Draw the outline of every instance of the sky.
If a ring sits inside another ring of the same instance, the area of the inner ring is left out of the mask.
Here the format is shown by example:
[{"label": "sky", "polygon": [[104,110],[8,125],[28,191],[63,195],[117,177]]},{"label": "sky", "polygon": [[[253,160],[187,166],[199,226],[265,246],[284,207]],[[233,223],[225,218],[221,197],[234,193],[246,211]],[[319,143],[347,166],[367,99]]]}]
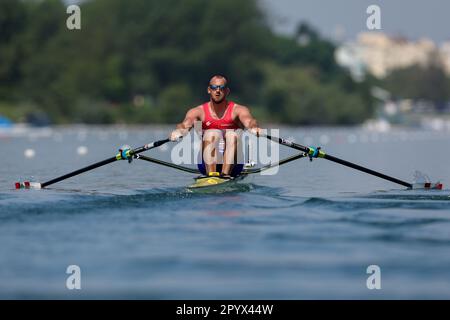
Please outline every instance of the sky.
[{"label": "sky", "polygon": [[297,24],[303,20],[314,26],[323,36],[333,40],[339,29],[343,40],[353,40],[359,32],[369,31],[366,26],[366,21],[368,17],[366,10],[369,5],[378,5],[381,10],[381,31],[394,36],[403,36],[411,40],[415,40],[425,37],[430,38],[438,43],[450,40],[450,0],[259,0],[263,8],[267,9],[271,23],[277,32],[292,34]]}]

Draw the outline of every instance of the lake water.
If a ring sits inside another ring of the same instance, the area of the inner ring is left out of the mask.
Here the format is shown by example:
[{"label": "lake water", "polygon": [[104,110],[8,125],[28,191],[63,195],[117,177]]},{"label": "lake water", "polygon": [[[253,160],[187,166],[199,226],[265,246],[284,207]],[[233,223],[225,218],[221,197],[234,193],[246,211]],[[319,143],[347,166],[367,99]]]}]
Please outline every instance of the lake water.
[{"label": "lake water", "polygon": [[[16,135],[1,134],[0,181],[0,298],[39,298],[248,299],[321,299],[450,298],[450,164],[450,133],[402,130],[380,133],[351,128],[281,128],[281,135],[303,144],[321,145],[326,152],[403,180],[412,181],[416,169],[444,183],[444,190],[411,190],[322,159],[296,161],[281,167],[276,175],[253,177],[238,191],[215,194],[197,194],[188,192],[185,187],[192,182],[193,175],[142,161],[114,163],[54,185],[44,190],[14,190],[13,182],[20,180],[44,181],[114,155],[120,145],[129,144],[135,147],[166,137],[171,127],[126,128],[116,127],[67,127],[26,131]],[[67,268],[71,264],[81,268],[81,290],[66,289]],[[378,265],[381,271],[381,290],[369,290],[366,284],[369,265]],[[166,160],[170,158],[171,146],[145,153]],[[282,155],[294,154],[293,150],[282,147]]]}]

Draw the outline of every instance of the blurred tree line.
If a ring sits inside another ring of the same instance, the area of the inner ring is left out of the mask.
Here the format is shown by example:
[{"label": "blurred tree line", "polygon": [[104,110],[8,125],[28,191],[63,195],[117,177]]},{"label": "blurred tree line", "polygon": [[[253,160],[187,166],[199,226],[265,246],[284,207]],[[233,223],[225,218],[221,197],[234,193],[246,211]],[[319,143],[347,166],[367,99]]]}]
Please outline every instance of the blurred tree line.
[{"label": "blurred tree line", "polygon": [[437,112],[446,111],[449,105],[450,97],[450,80],[447,76],[441,64],[437,63],[432,63],[428,66],[421,66],[417,65],[399,69],[392,72],[384,79],[383,85],[392,95],[394,100],[397,99],[411,99],[416,101],[420,100],[430,102]]},{"label": "blurred tree line", "polygon": [[181,121],[186,110],[205,101],[208,81],[213,74],[224,74],[230,79],[231,99],[251,107],[253,112],[263,123],[276,122],[295,125],[308,124],[357,124],[372,115],[373,105],[368,83],[355,83],[348,74],[335,63],[333,44],[323,39],[309,25],[301,24],[293,37],[276,35],[269,27],[267,17],[255,0],[182,0],[94,0],[81,3],[81,30],[68,30],[66,26],[66,5],[60,0],[38,0],[33,1],[1,0],[0,8],[0,112],[16,120],[48,118],[55,123],[172,123]]}]

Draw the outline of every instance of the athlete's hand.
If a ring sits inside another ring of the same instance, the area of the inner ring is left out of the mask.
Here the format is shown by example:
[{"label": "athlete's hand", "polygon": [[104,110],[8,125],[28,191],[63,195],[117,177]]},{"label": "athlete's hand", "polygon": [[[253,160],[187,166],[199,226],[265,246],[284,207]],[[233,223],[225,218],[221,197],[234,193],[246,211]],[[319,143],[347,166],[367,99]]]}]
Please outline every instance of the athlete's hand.
[{"label": "athlete's hand", "polygon": [[253,127],[255,128],[252,128],[248,131],[251,131],[249,132],[257,136],[258,138],[261,133],[262,135],[263,130],[262,129],[258,127]]},{"label": "athlete's hand", "polygon": [[173,130],[169,137],[171,141],[177,141],[182,138],[185,134],[185,130],[179,129]]}]

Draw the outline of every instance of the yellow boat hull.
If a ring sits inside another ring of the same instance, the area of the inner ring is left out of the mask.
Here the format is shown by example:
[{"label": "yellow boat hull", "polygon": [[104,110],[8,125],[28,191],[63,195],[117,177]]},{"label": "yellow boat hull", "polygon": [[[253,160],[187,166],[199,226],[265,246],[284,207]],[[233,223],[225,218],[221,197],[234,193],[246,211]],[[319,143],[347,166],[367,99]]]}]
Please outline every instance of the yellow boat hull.
[{"label": "yellow boat hull", "polygon": [[243,180],[247,175],[241,175],[232,179],[225,179],[218,177],[203,177],[195,178],[195,182],[191,185],[188,186],[188,189],[193,190],[222,190],[231,187],[235,186],[237,182]]}]

